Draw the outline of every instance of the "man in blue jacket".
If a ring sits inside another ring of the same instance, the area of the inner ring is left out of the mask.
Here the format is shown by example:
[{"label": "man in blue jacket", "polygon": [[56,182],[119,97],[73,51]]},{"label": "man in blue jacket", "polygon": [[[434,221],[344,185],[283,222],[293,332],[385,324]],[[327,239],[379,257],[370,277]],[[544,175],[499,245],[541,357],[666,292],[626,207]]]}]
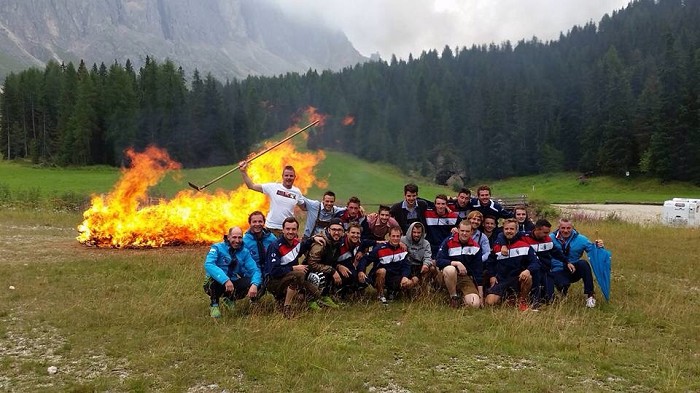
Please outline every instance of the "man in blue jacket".
[{"label": "man in blue jacket", "polygon": [[232,227],[229,231],[223,242],[212,245],[205,259],[204,266],[206,273],[206,279],[203,287],[206,294],[210,296],[210,315],[214,318],[221,318],[221,312],[219,306],[219,299],[223,296],[223,302],[229,309],[233,309],[234,299],[241,299],[247,296],[251,299],[257,298],[258,290],[262,283],[262,276],[261,271],[253,259],[248,250],[243,247],[243,233],[240,227]]},{"label": "man in blue jacket", "polygon": [[249,252],[261,271],[263,270],[266,258],[266,251],[270,245],[278,239],[269,230],[265,228],[265,215],[260,211],[253,211],[248,218],[249,228],[245,233],[243,237],[243,245]]},{"label": "man in blue jacket", "polygon": [[586,302],[586,307],[593,308],[596,304],[594,287],[591,267],[587,261],[582,259],[583,252],[589,253],[596,247],[603,248],[604,246],[602,239],[597,239],[593,242],[575,230],[570,220],[563,218],[559,220],[558,230],[550,234],[555,247],[562,251],[567,260],[563,261],[552,258],[552,267],[549,276],[552,278],[554,286],[561,291],[563,295],[567,294],[570,284],[582,280],[584,288],[584,293],[587,297]]}]

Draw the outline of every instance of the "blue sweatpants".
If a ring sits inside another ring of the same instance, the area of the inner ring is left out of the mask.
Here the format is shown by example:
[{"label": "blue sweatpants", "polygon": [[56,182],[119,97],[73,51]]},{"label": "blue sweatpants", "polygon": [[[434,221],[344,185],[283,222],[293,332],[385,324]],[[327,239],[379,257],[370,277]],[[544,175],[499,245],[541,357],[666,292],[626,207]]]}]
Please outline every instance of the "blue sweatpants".
[{"label": "blue sweatpants", "polygon": [[549,272],[546,274],[545,281],[546,300],[551,301],[554,295],[554,288],[558,289],[564,295],[566,295],[571,284],[581,280],[583,281],[583,293],[589,296],[594,295],[594,287],[592,273],[589,263],[585,260],[579,260],[572,263],[576,269],[572,274],[566,266],[561,271]]}]

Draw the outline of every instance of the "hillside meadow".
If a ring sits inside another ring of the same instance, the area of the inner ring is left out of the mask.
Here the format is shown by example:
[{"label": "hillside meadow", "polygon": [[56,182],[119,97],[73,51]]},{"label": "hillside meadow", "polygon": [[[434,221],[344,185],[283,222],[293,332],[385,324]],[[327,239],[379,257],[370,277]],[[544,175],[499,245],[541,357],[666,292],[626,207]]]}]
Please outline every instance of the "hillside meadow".
[{"label": "hillside meadow", "polygon": [[[478,185],[486,183],[492,187],[494,196],[515,196],[526,195],[530,200],[548,203],[598,203],[613,202],[662,204],[666,200],[675,197],[700,197],[700,187],[688,183],[674,182],[662,183],[655,179],[635,178],[631,179],[602,176],[589,177],[586,182],[579,181],[579,173],[554,173],[493,181],[477,180],[469,182],[466,186],[475,190]],[[34,166],[25,162],[14,162],[0,161],[0,204],[11,204],[32,207],[59,205],[77,206],[86,203],[91,193],[108,193],[120,176],[120,169],[105,167],[50,168]],[[380,163],[370,163],[344,153],[327,151],[327,158],[318,165],[315,175],[326,187],[312,187],[307,195],[320,198],[325,190],[331,188],[339,197],[339,202],[344,202],[350,195],[359,195],[365,205],[396,202],[402,198],[403,184],[414,182],[420,186],[420,196],[431,199],[438,193],[456,194],[448,187],[435,185],[428,179],[404,174],[397,167]],[[156,197],[171,197],[183,189],[190,189],[187,182],[202,185],[231,169],[234,165],[230,166],[179,170],[168,173],[161,182],[150,189],[149,194]],[[233,189],[243,183],[238,171],[209,186],[209,192],[218,188]],[[254,179],[260,182],[277,181],[276,179]]]},{"label": "hillside meadow", "polygon": [[[521,313],[509,306],[477,310],[450,310],[445,293],[437,292],[416,300],[397,300],[388,307],[379,306],[371,289],[363,297],[338,309],[313,313],[300,309],[292,321],[275,314],[270,296],[255,306],[242,300],[218,322],[208,317],[208,298],[202,293],[204,245],[143,250],[94,249],[75,242],[80,212],[50,209],[41,201],[32,208],[9,203],[0,210],[0,391],[174,391],[207,392],[237,391],[374,392],[471,391],[695,391],[700,390],[700,278],[696,257],[700,252],[700,230],[624,223],[616,219],[588,220],[583,215],[576,225],[584,233],[602,237],[613,254],[612,299],[607,304],[600,295],[597,309],[585,309],[580,283],[575,284],[568,298],[537,312]],[[518,195],[525,186],[559,197],[551,199],[535,194],[530,197],[551,202],[579,200],[594,201],[601,194],[608,201],[628,194],[627,202],[661,201],[674,196],[698,196],[697,188],[683,184],[663,185],[645,181],[596,178],[581,186],[573,173],[492,182],[496,194]],[[331,151],[317,172],[342,199],[356,193],[368,204],[399,200],[403,183],[416,180],[424,197],[446,189],[426,186],[423,180],[406,177],[394,168],[362,162]],[[119,172],[109,168],[60,170],[1,163],[0,181],[10,198],[22,189],[37,189],[40,196],[109,191]],[[156,187],[161,195],[172,195],[188,181],[202,184],[230,168],[212,168],[183,172],[180,180],[169,178]],[[236,173],[216,185],[231,186],[241,180]],[[56,374],[46,372],[50,366],[58,368]],[[91,185],[82,184],[90,172]],[[308,193],[320,196],[321,188]]]}]

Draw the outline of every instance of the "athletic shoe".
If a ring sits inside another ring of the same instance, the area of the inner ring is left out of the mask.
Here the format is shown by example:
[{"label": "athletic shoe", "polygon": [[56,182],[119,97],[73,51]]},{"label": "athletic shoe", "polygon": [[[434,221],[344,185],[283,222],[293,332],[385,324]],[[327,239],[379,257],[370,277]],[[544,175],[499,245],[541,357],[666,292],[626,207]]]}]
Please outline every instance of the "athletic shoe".
[{"label": "athletic shoe", "polygon": [[388,291],[387,298],[388,301],[392,301],[396,299],[397,295],[396,291]]},{"label": "athletic shoe", "polygon": [[587,298],[586,303],[586,307],[589,308],[594,308],[596,305],[596,301],[595,297],[591,296]]},{"label": "athletic shoe", "polygon": [[388,306],[388,302],[386,297],[384,296],[380,296],[379,295],[378,300],[382,305],[387,306]]},{"label": "athletic shoe", "polygon": [[291,305],[284,305],[283,308],[283,314],[284,318],[288,319],[292,319],[293,317],[293,311],[291,307]]},{"label": "athletic shoe", "polygon": [[221,318],[222,315],[220,309],[218,305],[212,305],[210,308],[210,316],[213,318]]},{"label": "athletic shoe", "polygon": [[229,311],[233,311],[235,307],[235,300],[233,299],[224,297],[222,300],[222,303],[227,310]]},{"label": "athletic shoe", "polygon": [[461,307],[462,303],[462,300],[459,295],[452,295],[450,298],[450,307],[454,308],[458,308]]},{"label": "athletic shoe", "polygon": [[522,311],[526,311],[530,310],[530,308],[527,303],[524,299],[520,299],[518,303],[518,310],[522,312]]},{"label": "athletic shoe", "polygon": [[334,308],[335,309],[339,308],[339,305],[334,302],[330,296],[322,296],[319,302],[320,304],[330,308]]},{"label": "athletic shoe", "polygon": [[321,308],[317,301],[312,301],[308,303],[308,308],[313,311],[320,311],[321,309]]}]

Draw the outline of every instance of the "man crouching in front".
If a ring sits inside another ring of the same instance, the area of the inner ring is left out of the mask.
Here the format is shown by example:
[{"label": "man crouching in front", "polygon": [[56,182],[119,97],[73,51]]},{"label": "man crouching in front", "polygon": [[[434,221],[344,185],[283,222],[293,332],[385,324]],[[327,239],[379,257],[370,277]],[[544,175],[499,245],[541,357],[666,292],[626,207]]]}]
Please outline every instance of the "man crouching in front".
[{"label": "man crouching in front", "polygon": [[221,318],[221,312],[219,305],[219,300],[223,295],[223,304],[232,312],[235,300],[247,297],[254,299],[258,293],[258,289],[262,283],[262,276],[261,271],[248,250],[243,247],[243,233],[240,227],[232,227],[222,242],[212,245],[205,259],[204,268],[207,276],[203,287],[205,292],[210,298],[210,316],[214,318]]}]

